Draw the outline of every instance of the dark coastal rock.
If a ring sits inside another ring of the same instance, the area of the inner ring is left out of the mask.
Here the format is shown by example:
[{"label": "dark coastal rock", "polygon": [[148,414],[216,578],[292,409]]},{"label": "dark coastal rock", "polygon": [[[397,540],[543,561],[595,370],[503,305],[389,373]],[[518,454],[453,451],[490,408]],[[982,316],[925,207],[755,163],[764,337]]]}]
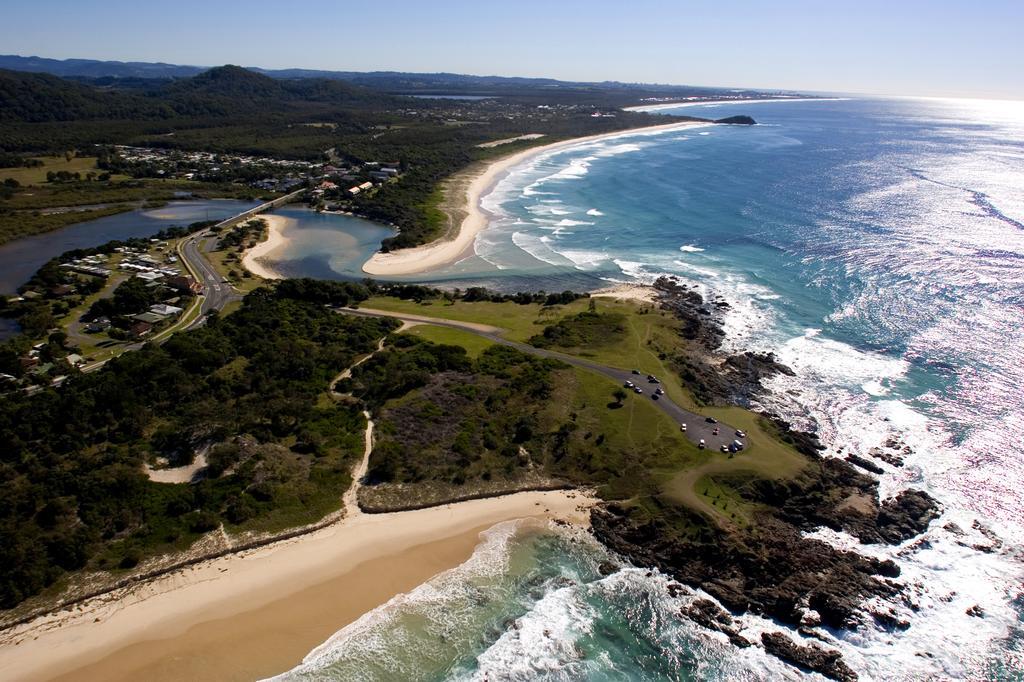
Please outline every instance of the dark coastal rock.
[{"label": "dark coastal rock", "polygon": [[884,473],[884,469],[883,469],[869,460],[852,453],[846,455],[845,459],[852,464],[856,465],[866,470],[879,475]]},{"label": "dark coastal rock", "polygon": [[937,502],[922,490],[906,490],[882,504],[877,521],[879,532],[884,541],[893,544],[901,543],[924,532],[932,521],[939,516],[940,510]]},{"label": "dark coastal rock", "polygon": [[904,467],[904,459],[899,455],[892,452],[886,451],[879,448],[873,448],[867,452],[872,457],[880,460],[894,467]]},{"label": "dark coastal rock", "polygon": [[720,323],[714,317],[710,308],[706,307],[703,297],[686,285],[670,277],[659,277],[652,286],[658,293],[662,309],[670,311],[682,322],[680,333],[684,339],[694,342],[700,347],[706,350],[715,350],[720,346],[725,335]]},{"label": "dark coastal rock", "polygon": [[[767,514],[756,520],[757,536],[737,531],[728,531],[708,525],[685,509],[672,510],[663,517],[642,521],[631,519],[627,510],[611,505],[592,511],[591,519],[595,536],[606,545],[640,565],[655,566],[680,582],[703,589],[733,612],[740,613],[749,611],[775,618],[781,622],[799,625],[805,612],[805,599],[818,614],[824,624],[834,627],[855,627],[860,602],[870,596],[892,597],[897,589],[878,577],[881,572],[891,573],[889,564],[853,553],[842,552],[822,542],[804,538],[798,529]],[[699,538],[681,537],[672,530],[680,524],[703,525]]]},{"label": "dark coastal rock", "polygon": [[766,651],[795,666],[802,669],[819,673],[831,679],[843,682],[855,682],[858,678],[857,674],[846,665],[838,651],[828,650],[815,644],[803,646],[797,644],[787,636],[779,632],[768,633],[764,632],[761,637],[762,643]]},{"label": "dark coastal rock", "polygon": [[871,612],[871,616],[878,625],[891,631],[900,630],[900,631],[909,629],[910,625],[909,621],[899,617],[890,610],[886,612]]},{"label": "dark coastal rock", "polygon": [[978,605],[974,605],[966,610],[966,614],[974,617],[983,618],[985,614],[984,610]]},{"label": "dark coastal rock", "polygon": [[688,618],[703,627],[720,632],[726,635],[732,644],[741,648],[751,647],[750,641],[740,635],[733,625],[734,621],[731,616],[720,608],[712,601],[705,599],[699,599],[681,611],[682,615]]},{"label": "dark coastal rock", "polygon": [[740,125],[755,125],[756,121],[752,117],[745,115],[737,115],[715,120],[715,123],[721,124]]},{"label": "dark coastal rock", "polygon": [[814,459],[819,458],[819,453],[827,448],[821,443],[817,435],[813,433],[800,431],[796,429],[787,421],[775,415],[761,413],[771,423],[781,440],[791,445],[799,452]]},{"label": "dark coastal rock", "polygon": [[690,348],[671,357],[672,365],[686,385],[700,401],[710,404],[734,404],[749,407],[753,398],[764,390],[763,381],[777,374],[793,375],[793,371],[778,361],[774,354],[749,352],[728,356],[723,363],[713,355],[720,347],[725,336],[721,316],[730,306],[722,299],[707,301],[697,292],[674,277],[664,276],[655,281],[653,288],[657,291],[661,309],[672,313],[680,323],[680,335]]}]

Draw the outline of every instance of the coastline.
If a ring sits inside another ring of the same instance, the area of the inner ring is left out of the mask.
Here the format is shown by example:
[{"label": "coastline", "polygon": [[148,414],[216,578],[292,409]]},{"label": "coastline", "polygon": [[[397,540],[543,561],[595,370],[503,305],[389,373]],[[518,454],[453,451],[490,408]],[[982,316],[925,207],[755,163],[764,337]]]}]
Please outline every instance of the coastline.
[{"label": "coastline", "polygon": [[480,533],[499,523],[522,518],[542,522],[557,519],[586,527],[593,499],[575,490],[521,493],[390,514],[356,514],[315,533],[248,552],[227,556],[100,598],[68,612],[52,614],[7,632],[0,647],[0,678],[24,680],[64,679],[95,680],[255,679],[281,673],[297,665],[307,653],[339,629],[386,601],[467,560],[477,545]]},{"label": "coastline", "polygon": [[849,99],[845,97],[815,98],[801,97],[793,97],[789,98],[755,99],[742,100],[738,99],[730,100],[714,100],[692,101],[674,102],[624,107],[623,110],[637,112],[650,112],[687,107],[710,105],[751,104],[786,102],[800,102],[843,101]]},{"label": "coastline", "polygon": [[513,167],[536,156],[585,143],[638,134],[651,134],[693,127],[706,126],[710,123],[695,121],[679,121],[671,123],[662,124],[569,139],[524,150],[498,159],[481,168],[468,184],[464,199],[463,210],[466,214],[454,236],[447,235],[429,244],[387,253],[377,252],[361,267],[364,273],[379,276],[395,276],[421,274],[442,268],[472,255],[476,235],[487,227],[491,215],[481,207],[480,202]]},{"label": "coastline", "polygon": [[257,216],[267,222],[267,238],[245,252],[241,261],[243,267],[254,275],[267,280],[283,279],[283,276],[267,264],[267,260],[272,253],[289,242],[288,238],[283,235],[283,230],[295,223],[294,219],[268,213]]},{"label": "coastline", "polygon": [[598,289],[590,292],[591,298],[610,298],[618,300],[628,300],[643,303],[654,304],[657,300],[657,290],[651,285],[636,283],[620,283]]}]

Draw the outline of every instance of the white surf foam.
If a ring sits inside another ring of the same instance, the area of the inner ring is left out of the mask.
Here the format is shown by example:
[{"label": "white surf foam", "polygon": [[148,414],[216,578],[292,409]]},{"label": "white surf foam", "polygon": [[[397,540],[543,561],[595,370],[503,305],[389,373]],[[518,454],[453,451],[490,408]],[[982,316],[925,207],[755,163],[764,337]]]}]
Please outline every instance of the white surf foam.
[{"label": "white surf foam", "polygon": [[306,656],[298,667],[271,679],[283,681],[306,679],[332,679],[329,669],[343,660],[358,665],[363,661],[368,669],[382,667],[394,678],[410,678],[420,671],[403,669],[402,657],[390,655],[398,646],[414,645],[398,622],[412,614],[421,614],[425,625],[436,630],[434,635],[443,639],[445,631],[454,631],[467,624],[464,620],[472,617],[472,606],[477,598],[475,585],[491,581],[508,570],[510,547],[520,527],[519,521],[500,523],[482,534],[483,540],[464,564],[440,574],[409,592],[397,596],[340,630]]}]

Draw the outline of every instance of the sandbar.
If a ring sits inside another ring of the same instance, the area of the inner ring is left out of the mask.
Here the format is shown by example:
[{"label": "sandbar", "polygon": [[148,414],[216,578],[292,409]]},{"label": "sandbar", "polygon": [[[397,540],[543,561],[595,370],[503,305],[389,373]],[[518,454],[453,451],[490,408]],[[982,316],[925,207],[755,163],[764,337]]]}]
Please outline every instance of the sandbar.
[{"label": "sandbar", "polygon": [[242,259],[242,264],[249,272],[261,278],[269,280],[282,279],[282,275],[273,269],[268,263],[273,252],[286,245],[289,240],[283,234],[283,230],[296,222],[294,219],[272,214],[260,214],[257,218],[267,221],[267,238],[252,248],[247,250]]}]

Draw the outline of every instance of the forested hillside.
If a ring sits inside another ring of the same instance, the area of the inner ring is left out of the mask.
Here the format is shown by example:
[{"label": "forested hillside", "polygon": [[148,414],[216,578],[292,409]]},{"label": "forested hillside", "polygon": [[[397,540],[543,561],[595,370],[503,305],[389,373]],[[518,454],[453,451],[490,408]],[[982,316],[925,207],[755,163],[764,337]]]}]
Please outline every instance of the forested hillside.
[{"label": "forested hillside", "polygon": [[[162,346],[151,345],[115,359],[99,372],[74,376],[58,388],[47,388],[36,394],[6,393],[0,403],[0,562],[0,606],[10,607],[48,586],[66,572],[88,567],[99,569],[130,568],[151,553],[185,548],[201,534],[224,524],[231,533],[247,529],[273,530],[313,522],[340,506],[353,463],[362,451],[365,422],[357,405],[322,400],[332,378],[396,326],[395,321],[341,316],[308,299],[343,303],[367,294],[359,285],[296,282],[272,292],[263,288],[246,297],[242,309],[199,330],[178,334]],[[143,466],[165,460],[178,465],[190,463],[197,453],[207,458],[208,466],[192,486],[150,481]]]}]

